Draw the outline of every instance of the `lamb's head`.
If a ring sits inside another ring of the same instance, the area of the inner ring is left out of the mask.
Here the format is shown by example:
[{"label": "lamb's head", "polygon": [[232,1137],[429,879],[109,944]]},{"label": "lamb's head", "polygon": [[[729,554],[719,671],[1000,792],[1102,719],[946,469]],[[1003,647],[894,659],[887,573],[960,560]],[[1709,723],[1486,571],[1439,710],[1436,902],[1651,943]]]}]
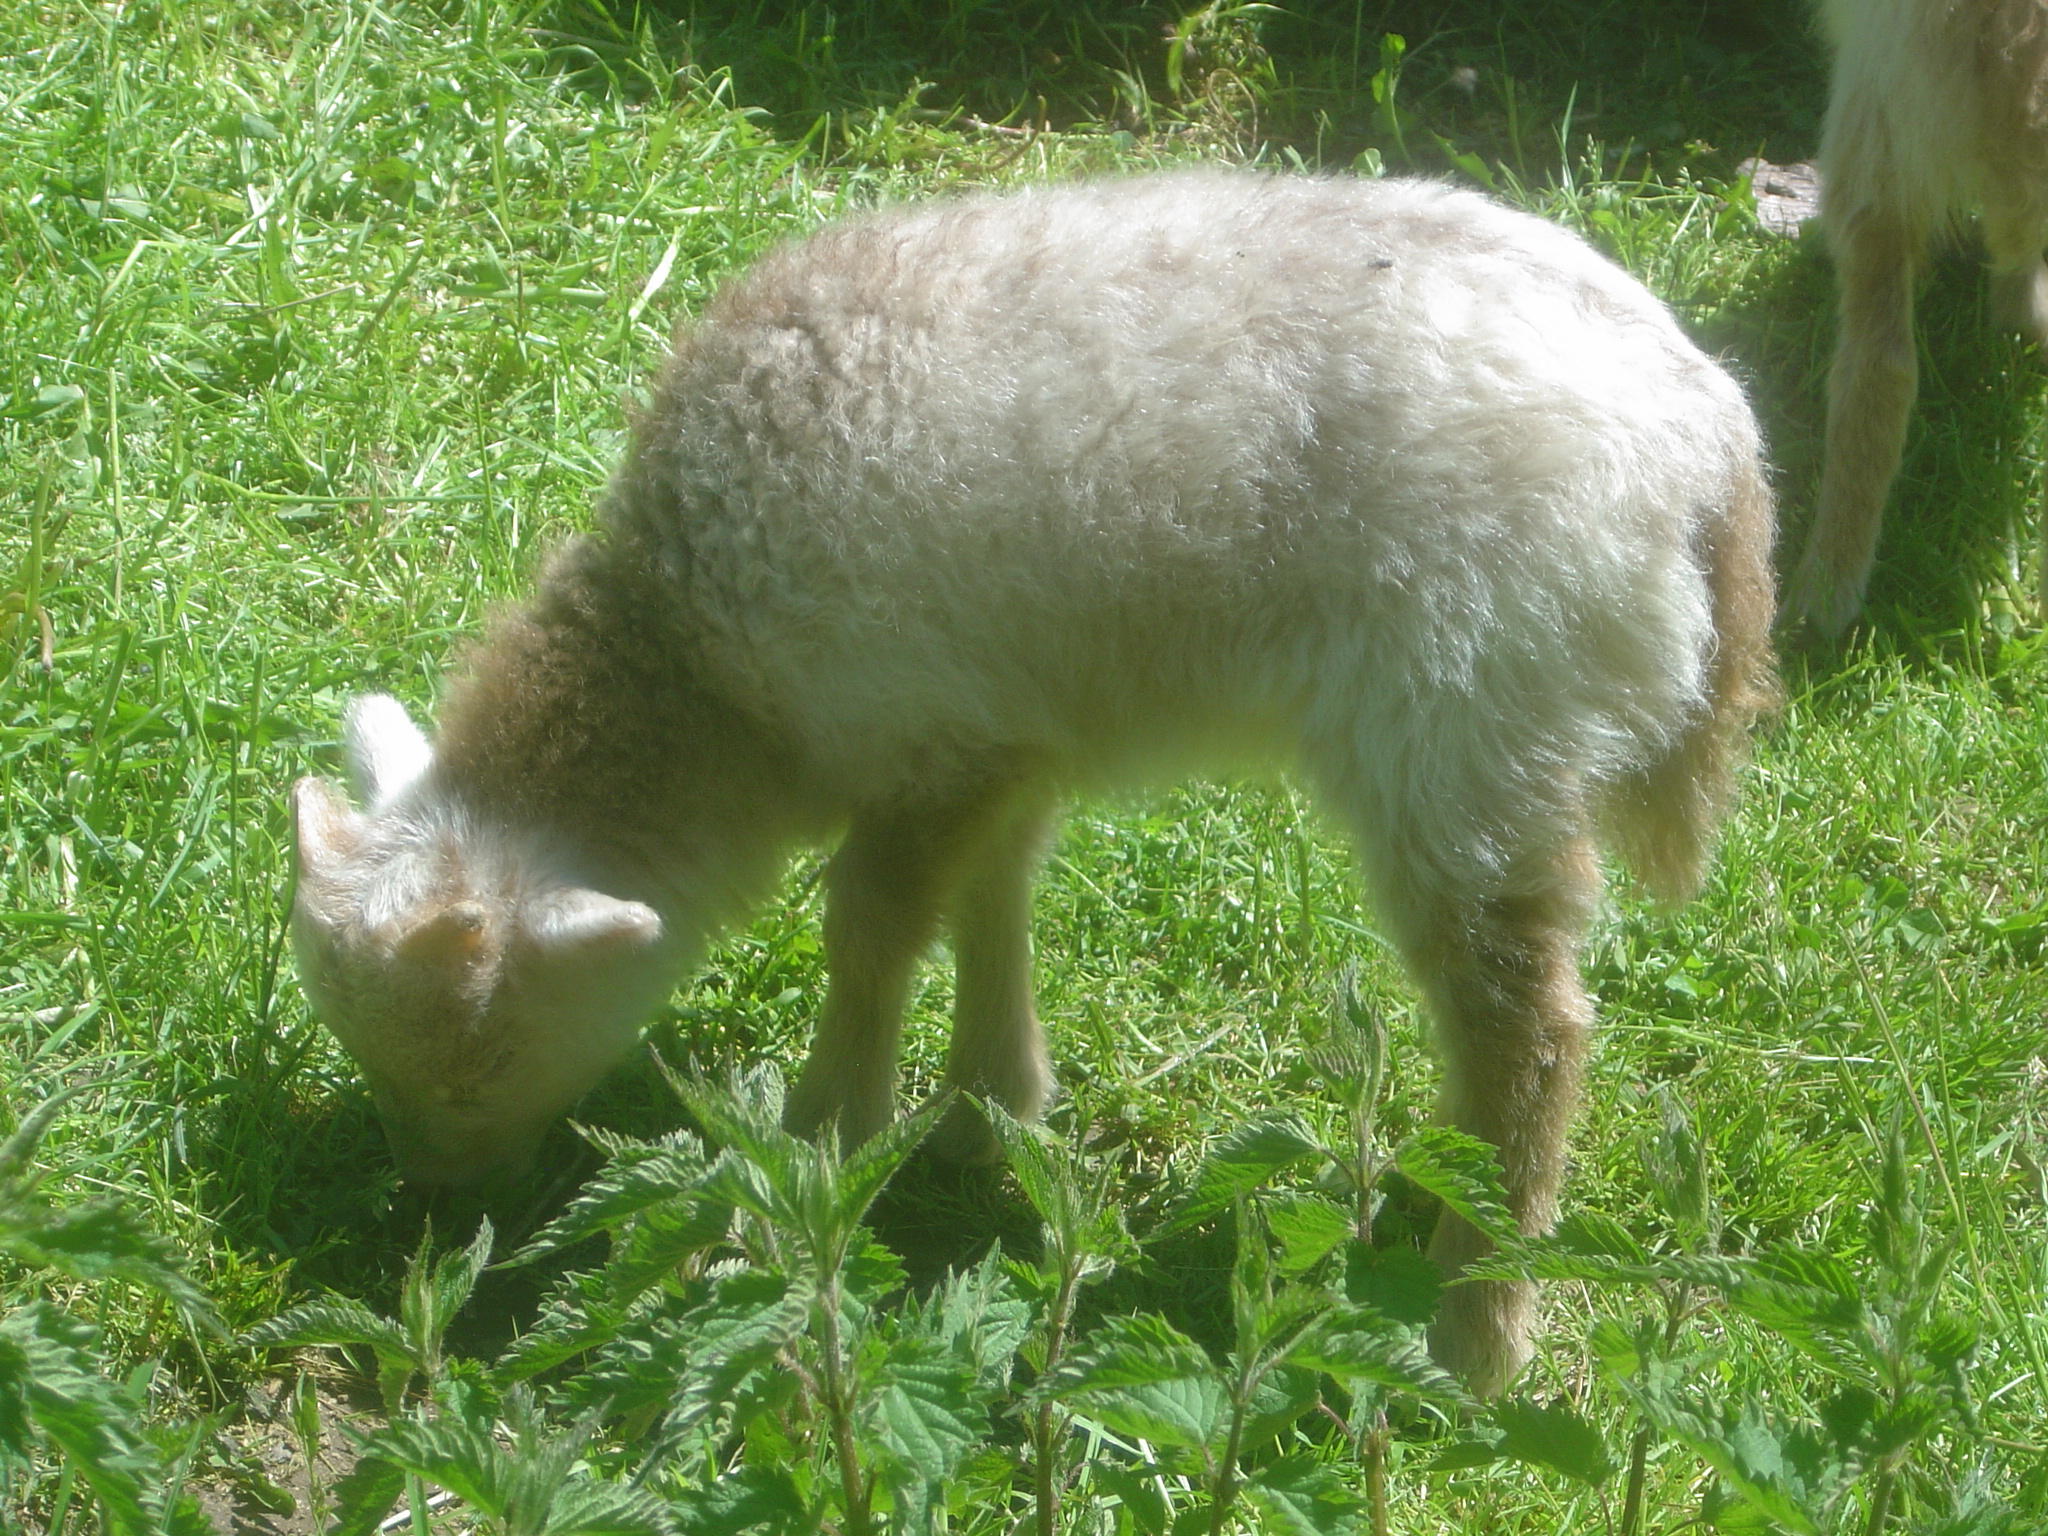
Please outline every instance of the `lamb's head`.
[{"label": "lamb's head", "polygon": [[351,703],[344,733],[363,811],[326,779],[304,778],[292,790],[298,873],[291,931],[300,975],[313,1009],[363,1068],[404,1177],[431,1184],[464,1184],[530,1164],[550,1123],[626,1056],[672,972],[661,960],[662,921],[652,908],[577,885],[552,868],[545,851],[519,835],[482,826],[434,784],[431,747],[394,700],[371,695]]}]

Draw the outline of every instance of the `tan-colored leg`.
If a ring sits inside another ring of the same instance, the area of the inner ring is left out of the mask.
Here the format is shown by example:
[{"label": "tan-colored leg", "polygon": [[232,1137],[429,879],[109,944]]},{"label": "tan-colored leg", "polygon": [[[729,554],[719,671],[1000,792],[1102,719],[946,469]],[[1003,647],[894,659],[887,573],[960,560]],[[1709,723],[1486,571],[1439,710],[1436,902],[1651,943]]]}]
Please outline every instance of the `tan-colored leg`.
[{"label": "tan-colored leg", "polygon": [[[1049,833],[1050,813],[1035,806],[1020,810],[998,825],[973,853],[952,901],[951,922],[956,965],[955,1023],[947,1065],[948,1083],[999,1103],[1022,1122],[1039,1118],[1052,1092],[1053,1079],[1035,1009],[1030,938],[1031,885]],[[999,1160],[1002,1152],[980,1112],[963,1102],[952,1109],[930,1139],[934,1156],[969,1164]]]},{"label": "tan-colored leg", "polygon": [[1882,209],[1859,208],[1828,214],[1839,289],[1839,334],[1829,382],[1829,405],[1821,492],[1807,546],[1789,586],[1786,616],[1825,637],[1837,636],[1861,610],[1886,501],[1899,464],[1918,380],[1913,335],[1913,306],[1924,233]]},{"label": "tan-colored leg", "polygon": [[842,1144],[851,1146],[875,1134],[893,1119],[898,1042],[913,969],[932,938],[966,852],[973,847],[1003,803],[1001,791],[991,787],[940,797],[931,794],[858,814],[828,867],[824,941],[829,984],[810,1056],[785,1105],[784,1125],[807,1136],[836,1120]]},{"label": "tan-colored leg", "polygon": [[[2012,216],[1995,207],[1986,207],[1982,224],[1991,261],[1992,301],[1997,322],[2020,332],[2048,355],[2048,264],[2042,259],[2043,231],[2038,222],[2021,214]],[[2048,619],[2048,486],[2044,486],[2037,570],[2037,610]]]},{"label": "tan-colored leg", "polygon": [[[1554,1222],[1566,1161],[1566,1138],[1578,1101],[1592,1013],[1577,969],[1583,932],[1600,884],[1591,844],[1579,842],[1517,882],[1514,892],[1461,900],[1411,891],[1405,911],[1391,923],[1430,1004],[1445,1075],[1440,1117],[1497,1148],[1511,1211],[1524,1233],[1542,1232]],[[1482,1281],[1449,1286],[1430,1339],[1433,1354],[1483,1396],[1502,1391],[1528,1360],[1535,1290],[1523,1282]],[[1467,1222],[1445,1211],[1432,1242],[1431,1255],[1450,1277],[1491,1250],[1488,1241]]]}]

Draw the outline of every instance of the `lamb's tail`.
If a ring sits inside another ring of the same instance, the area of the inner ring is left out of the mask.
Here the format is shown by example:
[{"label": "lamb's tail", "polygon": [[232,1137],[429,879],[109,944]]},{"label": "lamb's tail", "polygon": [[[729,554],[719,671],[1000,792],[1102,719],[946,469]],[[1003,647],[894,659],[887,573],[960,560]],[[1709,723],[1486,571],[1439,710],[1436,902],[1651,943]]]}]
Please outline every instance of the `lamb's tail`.
[{"label": "lamb's tail", "polygon": [[1751,725],[1781,701],[1770,632],[1776,608],[1772,556],[1775,527],[1773,499],[1759,462],[1747,458],[1717,515],[1700,528],[1695,552],[1709,584],[1715,641],[1709,661],[1705,706],[1662,757],[1613,785],[1603,801],[1605,829],[1617,851],[1657,899],[1675,902],[1690,896],[1700,884],[1737,775],[1747,759]]}]

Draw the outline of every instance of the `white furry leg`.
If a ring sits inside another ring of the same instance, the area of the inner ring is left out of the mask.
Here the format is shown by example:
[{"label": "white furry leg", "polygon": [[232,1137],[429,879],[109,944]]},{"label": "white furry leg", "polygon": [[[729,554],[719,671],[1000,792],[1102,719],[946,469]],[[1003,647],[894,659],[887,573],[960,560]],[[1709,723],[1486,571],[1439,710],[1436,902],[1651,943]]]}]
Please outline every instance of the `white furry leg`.
[{"label": "white furry leg", "polygon": [[1830,231],[1840,292],[1838,339],[1830,377],[1823,477],[1814,521],[1785,601],[1785,617],[1827,639],[1839,635],[1861,610],[1887,498],[1901,458],[1910,410],[1918,387],[1913,332],[1913,304],[1923,234],[1895,216],[1875,209],[1830,213]]},{"label": "white furry leg", "polygon": [[944,844],[949,840],[945,818],[898,812],[858,817],[828,867],[824,939],[829,982],[811,1053],[784,1106],[784,1123],[791,1131],[808,1136],[836,1121],[842,1146],[850,1147],[877,1133],[893,1119],[898,1041],[914,965],[936,930]]},{"label": "white furry leg", "polygon": [[[1000,1104],[1019,1120],[1033,1121],[1043,1113],[1054,1083],[1035,1009],[1029,929],[1032,882],[1050,825],[1050,813],[1035,808],[1019,811],[994,831],[965,873],[953,903],[952,925],[956,962],[955,1024],[947,1066],[947,1082]],[[967,1165],[997,1161],[1002,1152],[980,1112],[965,1102],[955,1105],[930,1139],[934,1156]]]}]

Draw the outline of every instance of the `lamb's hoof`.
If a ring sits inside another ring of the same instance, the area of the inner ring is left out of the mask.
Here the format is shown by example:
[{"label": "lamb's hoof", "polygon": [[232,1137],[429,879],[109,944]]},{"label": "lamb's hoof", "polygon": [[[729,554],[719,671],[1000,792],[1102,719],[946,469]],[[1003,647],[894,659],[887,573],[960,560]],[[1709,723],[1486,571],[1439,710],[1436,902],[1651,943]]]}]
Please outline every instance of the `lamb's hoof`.
[{"label": "lamb's hoof", "polygon": [[957,1099],[925,1141],[925,1149],[935,1160],[965,1168],[994,1166],[1005,1162],[1004,1149],[981,1110],[971,1101],[963,1097]]},{"label": "lamb's hoof", "polygon": [[1440,1366],[1461,1379],[1474,1396],[1488,1400],[1501,1395],[1530,1360],[1535,1297],[1534,1287],[1525,1282],[1491,1280],[1449,1284],[1443,1293],[1438,1316],[1429,1333],[1430,1353]]},{"label": "lamb's hoof", "polygon": [[1827,645],[1836,644],[1863,611],[1864,581],[1836,574],[1809,560],[1803,561],[1792,578],[1780,612],[1780,625],[1788,635]]}]

